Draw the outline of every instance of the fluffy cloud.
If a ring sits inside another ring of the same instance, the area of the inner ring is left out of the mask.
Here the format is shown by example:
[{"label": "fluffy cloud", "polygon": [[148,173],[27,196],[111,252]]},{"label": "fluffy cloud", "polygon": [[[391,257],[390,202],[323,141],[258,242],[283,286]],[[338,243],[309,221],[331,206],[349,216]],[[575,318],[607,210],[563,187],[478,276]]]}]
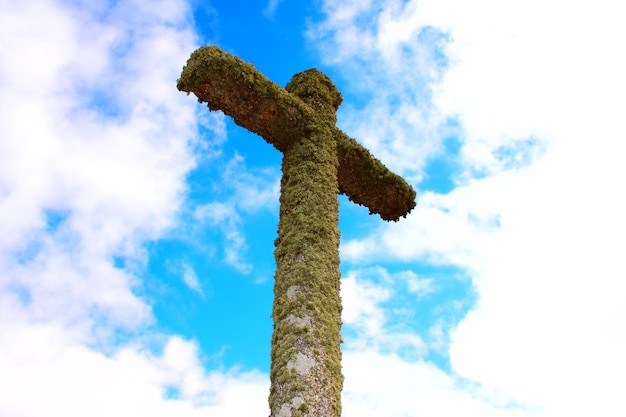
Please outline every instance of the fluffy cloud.
[{"label": "fluffy cloud", "polygon": [[[195,416],[220,414],[233,417],[265,409],[268,384],[265,375],[232,371],[228,373],[215,372],[207,373],[198,359],[199,353],[195,344],[173,337],[163,341],[163,352],[156,354],[138,346],[128,346],[106,354],[69,340],[67,329],[47,324],[17,323],[3,324],[2,347],[0,354],[0,363],[3,369],[2,377],[5,394],[0,401],[0,410],[7,415],[37,416],[51,413],[72,416],[86,415],[105,416],[115,414],[149,413],[158,416],[176,415]],[[241,395],[246,395],[246,402],[240,401]]]},{"label": "fluffy cloud", "polygon": [[451,376],[430,363],[422,361],[406,361],[394,355],[385,355],[375,351],[347,352],[342,359],[346,376],[343,398],[345,416],[364,416],[371,417],[383,415],[422,416],[446,416],[464,414],[494,417],[513,417],[534,415],[531,411],[505,398],[486,391],[457,376]]},{"label": "fluffy cloud", "polygon": [[[196,344],[177,337],[163,335],[148,326],[154,321],[150,305],[141,296],[139,275],[146,265],[145,242],[160,237],[176,224],[178,213],[187,192],[186,175],[195,165],[197,156],[210,157],[216,153],[223,138],[223,125],[210,120],[208,141],[199,140],[193,104],[174,89],[181,65],[195,46],[195,36],[189,28],[189,11],[183,2],[92,2],[76,6],[55,1],[3,2],[0,20],[0,36],[4,41],[0,47],[0,215],[3,219],[3,231],[0,235],[0,358],[2,395],[0,409],[2,415],[38,416],[52,413],[70,416],[135,414],[170,415],[244,415],[265,408],[268,384],[264,375],[235,371],[207,372]],[[190,286],[200,290],[191,270],[184,277]]]},{"label": "fluffy cloud", "polygon": [[[428,350],[441,348],[435,333],[442,330],[440,320],[433,328],[427,340],[423,340],[419,333],[407,325],[414,320],[408,313],[413,311],[396,298],[401,296],[402,283],[413,287],[417,279],[414,274],[407,272],[391,274],[381,267],[350,272],[342,280],[342,291],[344,333],[343,362],[345,381],[343,397],[344,415],[353,416],[403,415],[408,416],[445,416],[463,413],[492,416],[523,416],[530,415],[527,408],[514,402],[511,398],[493,390],[488,390],[456,374],[443,370],[432,361],[423,360]],[[433,322],[432,313],[422,307],[418,321]],[[411,304],[419,303],[426,293],[421,293]]]},{"label": "fluffy cloud", "polygon": [[404,10],[396,10],[395,2],[388,7],[383,3],[368,2],[343,2],[325,1],[323,8],[327,18],[309,27],[308,36],[310,40],[320,52],[321,59],[327,64],[336,66],[344,78],[343,93],[354,96],[352,100],[358,108],[345,105],[338,110],[338,124],[371,150],[373,154],[391,168],[417,181],[422,179],[424,166],[429,158],[444,151],[443,139],[451,128],[440,112],[431,105],[432,84],[438,80],[447,66],[447,60],[442,51],[446,38],[445,34],[426,27],[418,27],[405,20]]},{"label": "fluffy cloud", "polygon": [[[435,1],[423,0],[403,2],[325,2],[330,17],[312,30],[332,63],[348,67],[351,79],[360,80],[359,73],[378,81],[397,75],[395,85],[404,85],[403,94],[430,92],[430,111],[411,103],[414,112],[458,121],[460,146],[457,156],[461,169],[452,177],[457,187],[447,194],[421,191],[415,211],[401,224],[385,225],[363,239],[344,242],[341,253],[354,261],[395,259],[461,267],[471,275],[479,298],[477,305],[451,333],[450,359],[453,371],[528,408],[535,414],[550,416],[584,412],[617,415],[625,410],[618,393],[625,387],[616,376],[626,371],[620,319],[626,312],[622,303],[624,267],[620,259],[618,243],[626,231],[623,214],[626,204],[619,191],[626,172],[619,160],[624,129],[616,102],[626,93],[624,48],[619,44],[626,34],[616,19],[620,12],[609,1],[595,4],[554,2]],[[440,76],[429,79],[429,89],[386,62],[409,55],[402,63],[417,63],[415,55],[429,45],[445,54],[448,63],[442,71],[436,61],[420,61]],[[387,123],[405,127],[404,110],[384,109],[375,97],[362,109],[349,109],[348,119],[361,121],[368,132],[372,112],[381,112]],[[388,160],[405,172],[411,163],[423,170],[424,160],[409,152],[398,152]],[[372,125],[369,147],[386,146],[386,138]],[[445,44],[419,39],[428,28],[440,32]],[[427,139],[435,150],[442,136]],[[361,87],[367,92],[376,82]]]},{"label": "fluffy cloud", "polygon": [[[460,171],[451,179],[457,187],[447,194],[420,192],[417,210],[403,222],[384,226],[366,238],[343,243],[342,252],[345,261],[389,259],[459,267],[470,276],[480,301],[460,323],[435,320],[427,331],[392,328],[398,319],[384,305],[402,284],[419,300],[438,289],[439,280],[407,271],[402,275],[376,281],[363,280],[363,270],[346,275],[343,289],[346,329],[344,415],[452,415],[462,413],[492,416],[587,414],[623,415],[621,375],[626,371],[620,318],[624,316],[620,240],[626,230],[621,182],[625,174],[616,138],[625,136],[617,101],[625,94],[622,16],[611,3],[475,2],[421,0],[405,2],[325,2],[328,18],[309,32],[331,64],[345,69],[348,93],[358,98],[355,107],[340,110],[343,127],[373,150],[374,154],[419,185],[429,158],[445,152],[446,136],[458,135]],[[207,371],[196,343],[155,332],[150,305],[141,297],[139,274],[147,262],[142,243],[161,236],[174,225],[187,189],[185,177],[198,158],[217,156],[224,134],[223,120],[214,115],[195,116],[193,102],[171,88],[195,42],[183,2],[93,2],[76,7],[51,1],[8,2],[0,17],[0,102],[0,214],[4,223],[0,239],[0,381],[6,395],[0,397],[0,414],[41,415],[54,411],[68,416],[139,413],[189,415],[250,415],[266,409],[267,377],[254,372]],[[217,201],[197,209],[198,219],[231,225],[223,230],[234,264],[247,265],[237,256],[245,243],[237,225],[239,211],[252,212],[277,201],[276,174],[268,173],[258,184],[235,166],[232,187],[240,203]],[[450,359],[446,371],[417,356],[434,349]],[[194,126],[203,121],[212,141],[200,141]],[[408,345],[419,355],[398,355]]]},{"label": "fluffy cloud", "polygon": [[243,273],[248,274],[253,271],[253,265],[246,260],[247,243],[243,229],[242,213],[250,214],[269,209],[273,210],[277,208],[279,198],[280,180],[275,171],[270,169],[260,172],[249,172],[246,167],[244,159],[236,154],[226,165],[218,180],[220,190],[227,190],[228,194],[220,201],[214,201],[199,205],[193,208],[193,217],[197,222],[196,227],[208,224],[219,229],[223,236],[223,261]]}]

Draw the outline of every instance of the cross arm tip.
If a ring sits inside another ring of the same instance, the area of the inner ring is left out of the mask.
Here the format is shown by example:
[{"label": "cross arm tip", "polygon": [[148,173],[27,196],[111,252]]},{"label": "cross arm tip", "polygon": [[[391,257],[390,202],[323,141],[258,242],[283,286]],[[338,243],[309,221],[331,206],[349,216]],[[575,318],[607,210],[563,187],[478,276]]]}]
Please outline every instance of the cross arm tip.
[{"label": "cross arm tip", "polygon": [[401,177],[391,171],[377,159],[364,147],[338,129],[334,130],[338,145],[339,161],[338,179],[340,192],[346,195],[351,201],[367,207],[371,214],[378,214],[384,221],[396,221],[407,216],[415,206],[416,191]]},{"label": "cross arm tip", "polygon": [[306,134],[306,126],[315,112],[297,97],[274,83],[262,74],[251,64],[214,46],[203,46],[192,53],[185,66],[177,83],[177,90],[194,94],[200,103],[206,103],[210,111],[219,110],[231,117],[237,125],[257,134],[280,151],[284,152],[296,138]]},{"label": "cross arm tip", "polygon": [[[202,46],[193,52],[187,62],[180,76],[177,81],[177,89],[182,92],[191,93],[204,83],[207,78],[211,76],[212,68],[224,58],[228,58],[218,46],[211,46]],[[230,58],[239,59],[237,58],[229,55]]]}]

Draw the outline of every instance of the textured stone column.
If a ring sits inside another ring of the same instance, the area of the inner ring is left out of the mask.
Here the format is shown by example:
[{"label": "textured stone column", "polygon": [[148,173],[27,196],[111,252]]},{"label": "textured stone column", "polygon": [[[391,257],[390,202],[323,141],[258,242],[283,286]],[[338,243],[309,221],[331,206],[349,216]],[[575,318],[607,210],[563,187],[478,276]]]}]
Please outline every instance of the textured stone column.
[{"label": "textured stone column", "polygon": [[[332,113],[307,127],[303,137],[294,140],[294,145],[285,151],[282,166],[283,174],[281,182],[280,219],[275,253],[276,263],[273,315],[275,326],[272,342],[272,355],[270,404],[272,415],[277,417],[314,416],[341,416],[341,393],[343,378],[341,371],[340,331],[341,321],[338,212],[337,147],[330,130],[336,108],[333,103],[324,102],[334,98],[336,105],[341,102],[341,96],[327,77],[314,70],[296,75],[287,88],[320,112],[332,109]],[[307,91],[316,92],[313,96],[306,96]]]}]

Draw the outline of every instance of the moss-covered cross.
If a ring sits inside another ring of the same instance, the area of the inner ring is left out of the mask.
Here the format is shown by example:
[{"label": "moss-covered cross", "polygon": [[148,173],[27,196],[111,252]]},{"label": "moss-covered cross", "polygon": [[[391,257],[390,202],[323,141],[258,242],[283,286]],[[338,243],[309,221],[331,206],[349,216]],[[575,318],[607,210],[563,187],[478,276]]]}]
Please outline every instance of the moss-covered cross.
[{"label": "moss-covered cross", "polygon": [[250,64],[213,46],[199,48],[191,55],[178,82],[178,90],[196,94],[199,101],[207,103],[210,110],[220,110],[232,117],[237,124],[259,135],[283,153],[279,222],[275,253],[276,265],[273,312],[274,326],[271,355],[271,387],[269,401],[272,417],[314,416],[319,417],[338,417],[341,413],[341,393],[343,382],[341,367],[341,314],[339,258],[338,193],[344,193],[351,201],[365,206],[385,220],[396,220],[407,215],[415,205],[415,191],[402,178],[391,172],[364,148],[337,128],[335,112],[342,101],[341,94],[328,77],[315,69],[296,74],[284,89],[270,81]]}]

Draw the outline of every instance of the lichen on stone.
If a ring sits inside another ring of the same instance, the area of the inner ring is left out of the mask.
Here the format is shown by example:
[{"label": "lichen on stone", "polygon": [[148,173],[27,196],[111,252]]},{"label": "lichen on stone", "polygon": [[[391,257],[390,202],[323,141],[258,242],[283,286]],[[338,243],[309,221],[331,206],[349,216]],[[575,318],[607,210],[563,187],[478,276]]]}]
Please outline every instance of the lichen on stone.
[{"label": "lichen on stone", "polygon": [[219,110],[232,117],[235,123],[261,136],[283,154],[280,203],[280,218],[275,246],[276,269],[272,317],[275,324],[272,339],[269,401],[273,417],[339,417],[341,413],[341,393],[343,382],[341,367],[341,312],[339,258],[338,202],[337,195],[344,192],[351,201],[365,206],[385,220],[397,220],[410,212],[415,205],[415,190],[400,177],[390,171],[366,149],[336,127],[336,112],[343,98],[328,76],[315,69],[296,74],[284,89],[273,83],[248,63],[213,46],[200,48],[191,55],[178,81],[178,89],[194,95],[212,111]]}]

